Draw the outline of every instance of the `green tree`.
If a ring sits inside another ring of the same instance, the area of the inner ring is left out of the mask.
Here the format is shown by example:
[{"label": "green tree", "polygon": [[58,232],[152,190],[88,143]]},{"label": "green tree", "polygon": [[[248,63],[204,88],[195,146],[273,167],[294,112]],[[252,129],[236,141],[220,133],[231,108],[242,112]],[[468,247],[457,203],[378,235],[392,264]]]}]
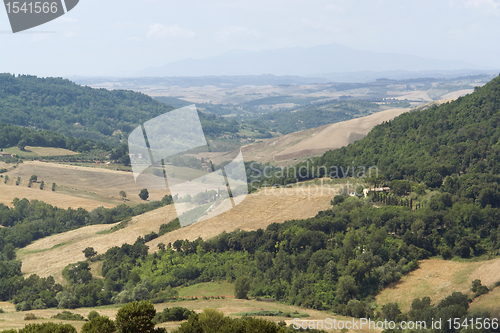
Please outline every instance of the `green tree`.
[{"label": "green tree", "polygon": [[7,259],[8,260],[14,260],[16,256],[15,249],[14,245],[11,243],[7,243],[3,248],[3,253]]},{"label": "green tree", "polygon": [[100,314],[96,311],[93,311],[89,312],[89,313],[87,317],[88,317],[88,320],[91,320],[95,318],[100,316]]},{"label": "green tree", "polygon": [[238,278],[237,279],[235,283],[235,297],[239,299],[247,299],[248,297],[248,293],[250,290],[250,281],[247,276],[242,276]]},{"label": "green tree", "polygon": [[18,150],[25,151],[25,148],[27,144],[27,141],[23,139],[19,141],[17,145],[17,147],[20,149]]},{"label": "green tree", "polygon": [[56,189],[56,183],[53,183],[52,186],[52,191],[55,191]]},{"label": "green tree", "polygon": [[125,191],[123,190],[122,190],[118,193],[124,202],[127,195]]},{"label": "green tree", "polygon": [[143,200],[147,200],[149,197],[149,193],[147,189],[142,189],[140,193],[139,192],[139,197]]},{"label": "green tree", "polygon": [[350,276],[343,276],[339,278],[336,291],[336,297],[340,303],[345,303],[347,302],[351,299],[355,298],[358,293],[358,287],[354,278]]},{"label": "green tree", "polygon": [[390,321],[396,321],[398,316],[401,315],[401,311],[399,307],[398,303],[387,303],[382,307],[382,311],[383,319],[386,319]]},{"label": "green tree", "polygon": [[97,255],[97,253],[94,249],[93,247],[87,247],[82,251],[87,259],[89,259]]},{"label": "green tree", "polygon": [[154,332],[154,326],[153,320],[156,314],[153,304],[150,302],[143,301],[139,302],[135,301],[136,302],[129,303],[120,308],[116,317],[116,326],[119,333],[145,333]]},{"label": "green tree", "polygon": [[33,175],[30,177],[30,181],[35,182],[37,182],[37,175]]},{"label": "green tree", "polygon": [[82,328],[82,333],[112,333],[116,332],[116,326],[114,322],[112,320],[105,316],[100,316],[98,315],[97,317],[93,317],[90,321],[84,324]]},{"label": "green tree", "polygon": [[77,333],[77,330],[72,325],[68,324],[45,323],[40,324],[33,324],[27,325],[22,329],[19,330],[19,333]]},{"label": "green tree", "polygon": [[472,290],[475,294],[474,297],[477,297],[481,295],[485,294],[489,292],[489,290],[486,286],[482,285],[481,280],[477,279],[473,281],[472,280],[471,288],[471,292]]},{"label": "green tree", "polygon": [[412,186],[410,182],[409,181],[399,180],[394,180],[390,182],[390,184],[391,190],[395,192],[398,195],[405,195],[412,191]]}]

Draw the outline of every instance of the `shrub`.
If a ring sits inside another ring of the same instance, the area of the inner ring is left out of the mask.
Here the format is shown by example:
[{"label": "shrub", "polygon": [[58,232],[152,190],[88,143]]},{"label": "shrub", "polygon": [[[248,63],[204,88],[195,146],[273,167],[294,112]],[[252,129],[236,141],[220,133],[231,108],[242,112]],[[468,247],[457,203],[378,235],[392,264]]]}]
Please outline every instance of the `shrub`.
[{"label": "shrub", "polygon": [[88,320],[91,320],[95,318],[100,316],[100,314],[96,311],[92,311],[88,314],[87,318],[88,316]]},{"label": "shrub", "polygon": [[172,321],[180,321],[188,319],[190,314],[194,313],[194,312],[188,309],[181,307],[174,307],[170,308],[165,308],[161,313],[157,313],[154,319],[155,323],[160,323]]},{"label": "shrub", "polygon": [[[112,333],[116,332],[116,327],[113,321],[108,318],[108,317],[98,315],[98,316],[91,319],[90,322],[85,323],[82,328],[82,333]],[[98,313],[94,311],[93,311],[91,313],[93,312]],[[90,313],[89,316],[90,318]]]},{"label": "shrub", "polygon": [[24,318],[24,320],[34,320],[38,319],[35,314],[31,313],[27,313]]},{"label": "shrub", "polygon": [[247,277],[243,276],[241,276],[236,280],[235,285],[235,294],[236,298],[241,299],[247,299],[248,297],[248,293],[250,289],[250,281]]},{"label": "shrub", "polygon": [[39,333],[37,332],[44,333],[77,333],[76,329],[71,325],[67,324],[45,323],[41,324],[34,324],[26,325],[25,328],[19,330],[19,333]]},{"label": "shrub", "polygon": [[139,197],[143,200],[147,200],[149,196],[149,193],[147,189],[142,189],[140,193],[139,192]]},{"label": "shrub", "polygon": [[74,314],[68,311],[64,311],[62,312],[57,314],[51,317],[54,319],[67,320],[81,321],[84,321],[85,319],[82,315],[78,314]]},{"label": "shrub", "polygon": [[477,279],[473,281],[472,280],[471,291],[473,291],[475,293],[474,297],[477,297],[481,295],[485,294],[489,292],[489,290],[486,286],[482,285],[481,280]]},{"label": "shrub", "polygon": [[[116,316],[116,325],[119,332],[124,333],[152,332],[154,329],[154,325],[153,320],[156,314],[153,304],[145,301],[135,302],[129,303],[120,308]],[[138,330],[139,326],[142,330]]]},{"label": "shrub", "polygon": [[31,304],[25,301],[24,301],[20,303],[17,303],[15,306],[16,311],[28,311],[32,309]]}]

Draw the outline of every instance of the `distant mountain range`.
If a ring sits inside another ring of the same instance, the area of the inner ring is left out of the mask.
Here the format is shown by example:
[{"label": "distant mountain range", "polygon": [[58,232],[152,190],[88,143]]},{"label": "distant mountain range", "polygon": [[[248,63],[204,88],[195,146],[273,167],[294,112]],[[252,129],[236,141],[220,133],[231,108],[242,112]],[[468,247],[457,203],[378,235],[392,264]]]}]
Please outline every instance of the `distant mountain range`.
[{"label": "distant mountain range", "polygon": [[308,48],[298,47],[257,51],[232,50],[221,55],[202,59],[186,59],[168,63],[160,67],[150,67],[136,73],[136,76],[182,76],[259,75],[263,74],[313,76],[324,77],[328,73],[400,71],[443,71],[471,69],[478,70],[487,70],[487,68],[459,60],[448,60],[430,59],[412,55],[357,50],[338,44],[327,44]]}]

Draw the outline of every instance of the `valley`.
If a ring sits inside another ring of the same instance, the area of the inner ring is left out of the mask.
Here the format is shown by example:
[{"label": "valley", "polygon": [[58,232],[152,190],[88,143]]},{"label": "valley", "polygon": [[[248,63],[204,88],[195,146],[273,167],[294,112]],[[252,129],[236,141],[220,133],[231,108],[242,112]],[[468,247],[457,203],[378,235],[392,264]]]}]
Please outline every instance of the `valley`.
[{"label": "valley", "polygon": [[[138,198],[142,188],[135,184],[127,159],[126,143],[112,144],[119,136],[111,133],[107,146],[90,140],[78,142],[47,131],[38,139],[36,130],[24,129],[13,135],[14,128],[5,125],[0,137],[10,144],[3,149],[10,154],[0,164],[2,171],[0,185],[0,234],[0,264],[7,268],[0,273],[1,327],[19,329],[30,323],[43,323],[64,309],[87,316],[92,309],[114,319],[121,303],[145,300],[154,302],[157,310],[180,305],[199,313],[206,308],[214,308],[231,317],[241,317],[243,313],[276,322],[283,320],[290,326],[294,313],[308,314],[304,321],[329,318],[387,318],[395,314],[387,309],[394,305],[402,318],[415,320],[415,299],[431,298],[425,310],[436,316],[458,315],[458,308],[473,317],[478,310],[498,315],[500,261],[498,257],[498,223],[496,219],[500,189],[495,164],[498,134],[491,123],[499,78],[472,92],[466,85],[481,84],[481,78],[412,87],[386,81],[340,90],[351,95],[343,105],[342,96],[324,95],[325,87],[294,87],[308,94],[292,98],[279,95],[239,101],[239,106],[203,101],[206,110],[230,110],[231,114],[204,115],[201,122],[211,128],[209,138],[213,151],[207,155],[193,153],[188,156],[219,164],[240,148],[245,162],[257,162],[260,167],[329,167],[343,165],[376,166],[381,172],[374,177],[353,178],[349,173],[332,180],[326,173],[291,178],[283,173],[255,176],[251,163],[246,164],[249,181],[257,180],[256,187],[240,204],[218,216],[216,210],[208,212],[205,220],[181,228],[177,219],[179,211],[198,203],[188,201],[176,207],[166,191],[149,189],[147,199]],[[303,116],[311,115],[313,125],[329,112],[341,112],[349,119],[296,131]],[[349,183],[365,188],[380,187],[384,190],[367,192],[368,196],[338,192]],[[279,132],[271,120],[296,114],[296,118]],[[254,311],[290,311],[292,316],[261,317]],[[387,89],[380,101],[362,101],[376,90]],[[471,291],[472,280],[482,280],[482,294]],[[180,326],[179,322],[157,324],[170,330]],[[169,109],[141,95],[147,105]],[[18,140],[46,143],[47,147],[25,144]],[[235,297],[246,281],[245,297]],[[479,143],[484,144],[479,157],[461,158],[476,155]],[[25,320],[26,312],[44,319]],[[70,323],[80,330],[84,322],[56,321]],[[273,187],[263,186],[265,180],[272,180]],[[206,299],[224,294],[226,299]],[[61,208],[47,207],[36,200]],[[464,306],[463,297],[473,300]],[[249,136],[237,136],[247,131]]]}]

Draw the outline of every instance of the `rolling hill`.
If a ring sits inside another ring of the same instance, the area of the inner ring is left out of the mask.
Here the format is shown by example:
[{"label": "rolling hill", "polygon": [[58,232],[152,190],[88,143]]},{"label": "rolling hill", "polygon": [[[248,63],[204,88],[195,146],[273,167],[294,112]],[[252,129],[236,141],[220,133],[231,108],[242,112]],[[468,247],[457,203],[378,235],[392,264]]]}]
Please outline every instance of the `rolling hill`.
[{"label": "rolling hill", "polygon": [[[308,218],[316,215],[319,211],[327,209],[334,194],[327,189],[305,187],[303,190],[290,190],[288,195],[284,193],[283,189],[271,189],[249,195],[244,201],[235,208],[220,215],[174,231],[155,239],[148,243],[151,252],[157,251],[157,244],[162,242],[166,244],[181,239],[195,240],[199,237],[206,239],[216,236],[223,232],[231,232],[238,229],[249,230],[265,229],[269,224],[294,219]],[[177,217],[174,206],[170,205],[132,218],[125,228],[111,233],[99,233],[116,225],[104,225],[88,226],[75,230],[41,239],[18,251],[19,258],[22,262],[22,273],[27,274],[36,274],[43,277],[52,275],[62,283],[61,270],[69,264],[86,259],[82,252],[87,247],[93,247],[99,253],[103,253],[114,246],[120,246],[125,243],[131,244],[139,237],[159,230],[161,224],[167,223]],[[307,202],[307,205],[300,205],[301,202]]]},{"label": "rolling hill", "polygon": [[375,127],[364,139],[356,142],[348,147],[329,152],[315,160],[315,163],[329,167],[333,165],[346,165],[352,162],[356,165],[376,165],[388,179],[414,179],[420,181],[434,177],[443,179],[449,175],[466,173],[499,174],[498,159],[500,132],[497,126],[500,115],[500,77],[497,77],[481,88],[476,88],[475,92],[451,102],[422,111],[406,113],[394,120]]},{"label": "rolling hill", "polygon": [[[449,102],[459,97],[459,93],[455,95],[450,95],[448,99],[438,100],[430,102],[416,108],[401,108],[382,111],[366,116],[319,127],[296,132],[270,139],[265,139],[242,147],[243,154],[246,161],[254,161],[262,163],[270,163],[283,166],[293,164],[314,156],[319,156],[328,151],[338,149],[346,146],[364,137],[377,125],[388,122],[402,114],[407,112],[419,110]],[[220,153],[216,153],[211,155],[215,163],[220,163],[231,154]]]},{"label": "rolling hill", "polygon": [[255,161],[263,163],[269,162],[284,165],[292,164],[296,160],[302,160],[312,156],[320,155],[330,150],[340,148],[364,137],[375,126],[385,121],[388,121],[405,112],[409,112],[412,109],[393,109],[379,112],[372,115],[307,130],[297,132],[245,146],[241,149],[247,161]]},{"label": "rolling hill", "polygon": [[[500,133],[497,129],[500,111],[500,77],[472,93],[451,103],[412,112],[394,111],[404,113],[375,127],[369,122],[363,130],[361,123],[339,125],[330,131],[325,128],[286,147],[281,146],[273,156],[287,157],[315,145],[321,147],[335,135],[347,145],[313,159],[314,164],[328,166],[337,165],[377,165],[383,176],[369,181],[389,184],[393,192],[366,198],[335,196],[331,209],[332,193],[320,192],[320,187],[293,187],[264,188],[247,197],[243,203],[228,212],[196,224],[170,232],[146,243],[136,239],[158,229],[177,216],[172,204],[133,218],[124,228],[113,232],[107,230],[114,225],[94,225],[41,239],[17,251],[24,274],[52,275],[62,283],[61,270],[67,265],[84,259],[83,250],[91,246],[102,256],[93,271],[102,263],[102,277],[85,279],[70,278],[68,291],[78,290],[74,297],[75,304],[108,304],[117,301],[152,297],[161,302],[165,290],[205,282],[250,279],[248,290],[253,296],[272,298],[281,302],[317,309],[327,309],[350,316],[363,317],[375,316],[374,296],[380,308],[385,302],[397,302],[405,313],[414,297],[431,296],[433,303],[430,310],[450,317],[473,313],[474,308],[497,311],[498,289],[478,298],[470,305],[457,297],[447,298],[452,291],[467,293],[472,279],[478,278],[489,287],[498,282],[499,262],[500,170],[496,164],[500,155]],[[27,308],[39,304],[46,293],[36,290],[31,299],[24,301],[25,290],[31,288],[29,279],[25,288],[17,290],[16,301]],[[103,184],[120,183],[119,173],[111,172],[98,180]],[[93,172],[82,170],[81,183],[92,183]],[[31,163],[25,167],[44,174],[42,164]],[[358,141],[351,143],[360,129],[369,134]],[[18,167],[14,172],[28,176],[33,170]],[[59,166],[61,177],[75,178],[74,174],[66,174],[65,167]],[[72,266],[73,274],[80,274],[83,264]],[[8,246],[2,256],[12,257],[13,248]],[[159,243],[173,245],[160,250]],[[470,262],[469,258],[493,260]],[[23,278],[12,273],[12,280]],[[317,179],[307,184],[319,184]],[[344,136],[337,135],[343,129]]]},{"label": "rolling hill", "polygon": [[[470,290],[472,281],[476,279],[480,279],[483,285],[493,289],[496,282],[500,281],[500,258],[476,262],[464,262],[448,261],[437,259],[423,260],[420,264],[418,269],[410,273],[394,284],[390,285],[379,294],[376,299],[378,304],[385,304],[391,302],[397,302],[403,310],[407,311],[410,309],[411,303],[415,298],[430,297],[433,303],[437,303],[454,292],[461,292],[470,296],[474,295]],[[498,293],[500,289],[495,289],[491,295],[485,295],[471,303],[472,308],[482,308],[489,311],[500,311],[497,306],[482,306],[482,303],[486,303],[488,298],[498,299]]]}]

